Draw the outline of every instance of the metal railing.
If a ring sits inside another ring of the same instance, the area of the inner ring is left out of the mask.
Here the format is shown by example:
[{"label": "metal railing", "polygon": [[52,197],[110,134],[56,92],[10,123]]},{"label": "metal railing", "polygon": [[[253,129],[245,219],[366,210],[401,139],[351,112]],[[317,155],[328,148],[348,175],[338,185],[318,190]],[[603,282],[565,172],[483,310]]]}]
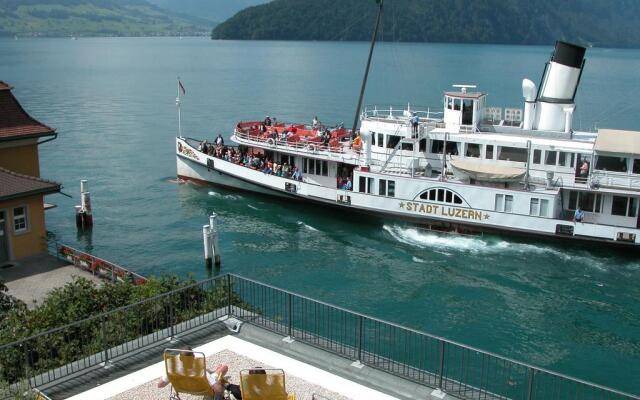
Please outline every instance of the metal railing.
[{"label": "metal railing", "polygon": [[516,361],[432,335],[306,297],[249,279],[229,274],[206,280],[136,303],[0,346],[0,379],[13,384],[26,382],[32,387],[50,386],[61,380],[85,373],[113,362],[121,362],[147,348],[162,345],[167,339],[214,323],[224,316],[233,316],[243,321],[391,374],[433,388],[439,388],[451,395],[465,399],[632,399],[639,397]]}]

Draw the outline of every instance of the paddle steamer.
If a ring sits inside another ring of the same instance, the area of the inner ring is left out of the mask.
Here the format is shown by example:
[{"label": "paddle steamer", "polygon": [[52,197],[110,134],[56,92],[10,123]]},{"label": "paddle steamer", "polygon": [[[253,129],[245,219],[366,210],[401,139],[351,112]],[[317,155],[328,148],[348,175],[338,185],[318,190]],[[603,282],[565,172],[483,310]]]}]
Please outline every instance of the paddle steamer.
[{"label": "paddle steamer", "polygon": [[[640,243],[640,132],[601,129],[596,132],[577,132],[572,125],[576,94],[585,62],[585,48],[558,41],[538,87],[528,79],[523,80],[523,108],[487,107],[485,93],[474,90],[476,86],[458,85],[443,95],[443,111],[365,108],[360,114],[360,136],[355,145],[350,130],[338,127],[330,131],[330,138],[321,138],[318,133],[323,127],[280,123],[264,126],[264,121],[240,122],[230,138],[241,150],[284,164],[297,166],[302,172],[302,180],[291,179],[287,173],[280,176],[199,151],[200,140],[178,137],[176,141],[178,177],[234,188],[282,196],[415,222],[433,229],[461,232],[509,232],[526,235],[599,242],[636,248]],[[578,207],[585,216],[580,222],[575,218]]]}]

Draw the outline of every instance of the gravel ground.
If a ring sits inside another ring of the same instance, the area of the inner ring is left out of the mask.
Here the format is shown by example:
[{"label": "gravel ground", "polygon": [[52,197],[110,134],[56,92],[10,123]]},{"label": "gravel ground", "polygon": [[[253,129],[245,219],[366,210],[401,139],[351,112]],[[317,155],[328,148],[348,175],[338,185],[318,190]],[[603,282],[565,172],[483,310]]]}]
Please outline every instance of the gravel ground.
[{"label": "gravel ground", "polygon": [[[239,378],[240,370],[247,369],[260,366],[266,368],[277,368],[277,366],[264,365],[252,359],[237,354],[227,350],[222,351],[222,352],[208,356],[207,359],[208,368],[213,369],[218,365],[223,363],[229,366],[228,378],[231,383],[235,384],[239,384]],[[285,371],[286,377],[286,385],[288,393],[295,393],[297,400],[311,400],[314,393],[330,400],[346,400],[349,398],[327,390],[317,385],[309,383],[292,375]],[[162,389],[156,387],[158,379],[151,381],[111,398],[111,400],[146,400],[169,399],[169,386]],[[180,395],[181,399],[185,400],[194,399],[201,399],[202,397],[186,395]]]}]

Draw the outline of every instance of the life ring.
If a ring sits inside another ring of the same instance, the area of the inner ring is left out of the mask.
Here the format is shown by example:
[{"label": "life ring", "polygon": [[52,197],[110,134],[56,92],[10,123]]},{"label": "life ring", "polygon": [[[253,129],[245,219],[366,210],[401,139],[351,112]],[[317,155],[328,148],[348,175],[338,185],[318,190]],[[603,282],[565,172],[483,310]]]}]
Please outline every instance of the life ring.
[{"label": "life ring", "polygon": [[307,145],[307,150],[311,152],[315,152],[316,150],[316,146],[314,144],[311,144]]},{"label": "life ring", "polygon": [[268,138],[270,139],[267,139],[266,143],[270,146],[275,146],[275,140],[272,138]]}]

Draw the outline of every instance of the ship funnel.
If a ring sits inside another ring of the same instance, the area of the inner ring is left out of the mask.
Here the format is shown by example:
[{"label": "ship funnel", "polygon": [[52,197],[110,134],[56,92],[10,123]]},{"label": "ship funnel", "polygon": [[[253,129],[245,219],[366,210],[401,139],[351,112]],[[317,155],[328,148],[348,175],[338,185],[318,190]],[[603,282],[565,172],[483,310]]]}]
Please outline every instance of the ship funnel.
[{"label": "ship funnel", "polygon": [[573,106],[575,97],[584,65],[586,48],[561,41],[557,41],[554,52],[545,69],[537,96],[536,109],[535,129],[541,130],[564,131],[567,126],[565,108]]},{"label": "ship funnel", "polygon": [[525,100],[525,105],[523,123],[523,129],[528,130],[532,129],[535,116],[536,87],[535,83],[528,79],[523,79],[522,86],[523,96]]}]

